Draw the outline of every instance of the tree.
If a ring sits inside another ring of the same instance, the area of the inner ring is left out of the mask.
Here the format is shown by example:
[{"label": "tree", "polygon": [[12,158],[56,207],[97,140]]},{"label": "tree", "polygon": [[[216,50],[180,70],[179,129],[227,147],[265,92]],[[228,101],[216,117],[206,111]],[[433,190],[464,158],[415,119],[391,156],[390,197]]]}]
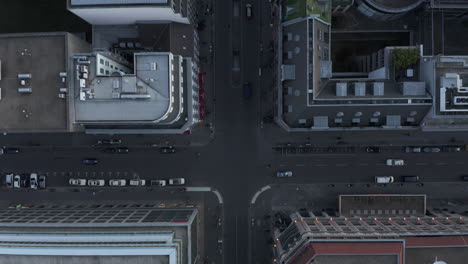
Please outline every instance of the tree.
[{"label": "tree", "polygon": [[418,50],[413,48],[409,49],[398,48],[393,50],[393,56],[395,67],[398,69],[404,69],[409,67],[417,63],[419,59],[420,55]]}]

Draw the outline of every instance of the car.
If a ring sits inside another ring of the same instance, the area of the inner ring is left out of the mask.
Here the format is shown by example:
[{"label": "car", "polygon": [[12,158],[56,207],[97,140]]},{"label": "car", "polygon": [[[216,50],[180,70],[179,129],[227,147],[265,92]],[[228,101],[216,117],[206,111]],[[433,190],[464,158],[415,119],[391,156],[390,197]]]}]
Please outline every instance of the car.
[{"label": "car", "polygon": [[233,50],[232,59],[232,71],[239,72],[240,70],[240,50],[236,49]]},{"label": "car", "polygon": [[441,150],[440,148],[436,147],[425,147],[421,150],[423,150],[423,152],[440,152]]},{"label": "car", "polygon": [[292,177],[293,175],[292,171],[278,171],[277,170],[276,175],[277,178]]},{"label": "car", "polygon": [[14,175],[11,173],[7,174],[6,173],[5,179],[5,183],[8,188],[13,188],[13,181]]},{"label": "car", "polygon": [[171,146],[172,147],[166,147],[160,148],[160,153],[164,154],[168,154],[175,153],[175,148]]},{"label": "car", "polygon": [[14,178],[13,183],[13,187],[16,188],[20,188],[20,183],[21,179],[20,175],[15,175]]},{"label": "car", "polygon": [[2,153],[5,154],[18,154],[20,152],[18,148],[12,148],[10,147],[6,148],[8,147],[3,147],[2,149]]},{"label": "car", "polygon": [[223,240],[218,240],[217,247],[217,251],[219,254],[223,254]]},{"label": "car", "polygon": [[129,185],[132,186],[145,186],[146,184],[146,180],[142,179],[132,179],[129,181]]},{"label": "car", "polygon": [[83,164],[88,165],[94,165],[98,164],[98,160],[94,158],[85,158],[87,159],[83,159],[82,162]]},{"label": "car", "polygon": [[37,173],[31,173],[30,176],[30,188],[33,189],[37,189],[38,187],[38,177]]},{"label": "car", "polygon": [[124,154],[129,153],[129,149],[126,147],[120,147],[116,148],[106,148],[102,150],[102,152],[107,153],[111,153]]},{"label": "car", "polygon": [[184,185],[185,183],[185,179],[183,178],[171,178],[170,180],[169,178],[168,184],[171,185]]},{"label": "car", "polygon": [[69,179],[69,185],[76,186],[85,186],[86,184],[86,179],[76,179],[72,178],[74,179]]},{"label": "car", "polygon": [[369,146],[365,148],[365,151],[368,153],[380,153],[380,147],[370,146]]},{"label": "car", "polygon": [[387,159],[386,161],[386,165],[389,166],[403,166],[404,164],[404,160],[400,159]]},{"label": "car", "polygon": [[378,183],[393,183],[394,181],[394,177],[392,176],[376,176],[375,178],[375,182]]},{"label": "car", "polygon": [[253,14],[252,11],[252,4],[248,3],[247,5],[246,3],[246,17],[249,19],[251,19]]},{"label": "car", "polygon": [[449,147],[445,147],[445,151],[450,152],[459,152],[461,151],[461,147],[447,146]]},{"label": "car", "polygon": [[20,187],[25,188],[30,187],[30,174],[27,174],[25,173],[20,175]]},{"label": "car", "polygon": [[243,97],[246,99],[250,98],[252,96],[253,92],[250,82],[244,82],[243,87]]},{"label": "car", "polygon": [[102,179],[89,179],[87,183],[88,186],[103,186],[105,185],[105,181]]},{"label": "car", "polygon": [[167,181],[165,180],[151,180],[150,184],[152,185],[150,186],[156,186],[163,187],[167,185]]},{"label": "car", "polygon": [[468,175],[464,175],[461,177],[463,181],[468,181]]},{"label": "car", "polygon": [[403,182],[419,182],[419,177],[417,176],[403,176],[401,177]]},{"label": "car", "polygon": [[122,142],[122,140],[120,139],[104,139],[102,140],[98,140],[97,143],[99,145],[112,145],[121,144]]},{"label": "car", "polygon": [[405,148],[405,152],[410,153],[420,153],[421,151],[421,147],[417,147],[409,146]]},{"label": "car", "polygon": [[124,179],[113,179],[109,180],[109,186],[126,186],[126,180]]},{"label": "car", "polygon": [[44,175],[40,175],[39,178],[39,188],[41,189],[45,189],[46,187],[46,176]]}]

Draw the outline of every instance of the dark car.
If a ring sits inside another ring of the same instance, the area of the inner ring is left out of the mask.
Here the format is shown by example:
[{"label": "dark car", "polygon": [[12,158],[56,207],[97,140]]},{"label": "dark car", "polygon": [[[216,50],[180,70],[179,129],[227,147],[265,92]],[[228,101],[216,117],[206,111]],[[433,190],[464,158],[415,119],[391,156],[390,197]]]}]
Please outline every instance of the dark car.
[{"label": "dark car", "polygon": [[10,148],[4,147],[3,150],[3,154],[18,154],[20,152],[18,148]]},{"label": "dark car", "polygon": [[463,181],[468,181],[468,175],[463,175],[462,178]]},{"label": "dark car", "polygon": [[21,174],[20,177],[20,187],[29,187],[30,185],[30,174]]},{"label": "dark car", "polygon": [[44,175],[40,175],[39,178],[38,182],[39,184],[39,188],[41,189],[45,189],[46,187],[46,176]]},{"label": "dark car", "polygon": [[405,182],[419,182],[419,177],[417,176],[402,176],[402,181]]},{"label": "dark car", "polygon": [[110,153],[114,154],[112,153],[124,154],[129,153],[129,149],[125,147],[119,147],[117,148],[106,148],[102,150],[105,153]]},{"label": "dark car", "polygon": [[421,151],[421,147],[420,147],[409,146],[405,148],[405,152],[412,153],[420,153]]},{"label": "dark car", "polygon": [[247,99],[251,97],[253,93],[252,88],[250,82],[245,82],[243,85],[243,96],[246,100]]},{"label": "dark car", "polygon": [[94,165],[98,164],[98,160],[94,158],[86,158],[88,159],[83,159],[82,162],[83,164],[88,165]]},{"label": "dark car", "polygon": [[160,149],[160,153],[164,154],[168,154],[175,153],[175,148],[173,147],[164,147]]},{"label": "dark car", "polygon": [[105,140],[100,140],[96,143],[99,145],[112,145],[121,144],[122,142],[122,140],[120,139],[103,139]]},{"label": "dark car", "polygon": [[423,152],[440,152],[441,150],[440,148],[436,147],[425,147],[421,150],[423,150]]},{"label": "dark car", "polygon": [[368,153],[380,153],[380,147],[379,147],[370,146],[366,147],[365,151]]}]

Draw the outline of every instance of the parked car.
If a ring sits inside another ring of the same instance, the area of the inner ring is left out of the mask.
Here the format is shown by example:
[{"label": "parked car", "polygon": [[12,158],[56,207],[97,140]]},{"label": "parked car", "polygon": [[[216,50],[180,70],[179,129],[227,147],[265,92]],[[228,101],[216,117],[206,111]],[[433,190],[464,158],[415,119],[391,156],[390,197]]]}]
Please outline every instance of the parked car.
[{"label": "parked car", "polygon": [[76,186],[85,186],[86,184],[86,179],[70,179],[69,181],[69,185]]},{"label": "parked car", "polygon": [[421,151],[421,147],[415,147],[409,146],[405,148],[405,152],[412,153],[420,153]]},{"label": "parked car", "polygon": [[89,179],[87,183],[88,186],[103,186],[105,185],[105,181],[102,179]]},{"label": "parked car", "polygon": [[243,87],[243,97],[246,99],[250,98],[252,96],[253,92],[250,82],[244,82]]},{"label": "parked car", "polygon": [[31,173],[30,178],[30,188],[33,189],[37,189],[38,187],[38,177],[37,173]]},{"label": "parked car", "polygon": [[26,188],[30,187],[30,174],[29,174],[24,173],[20,175],[20,187],[22,188]]},{"label": "parked car", "polygon": [[88,165],[94,165],[98,164],[98,160],[94,158],[86,158],[88,159],[83,159],[82,162],[83,164]]},{"label": "parked car", "polygon": [[7,174],[6,173],[5,179],[5,183],[8,188],[13,188],[13,181],[14,175],[11,173]]},{"label": "parked car", "polygon": [[461,147],[451,146],[447,146],[449,147],[445,147],[445,151],[450,152],[459,152],[461,151]]},{"label": "parked car", "polygon": [[20,175],[16,175],[14,176],[13,187],[16,188],[20,188],[20,182],[21,178]]},{"label": "parked car", "polygon": [[404,164],[404,160],[400,159],[387,159],[386,161],[386,165],[389,166],[403,166]]},{"label": "parked car", "polygon": [[126,147],[120,147],[116,148],[110,147],[112,148],[106,148],[101,151],[105,153],[110,153],[114,154],[115,153],[120,154],[124,154],[129,153],[129,149]]},{"label": "parked car", "polygon": [[276,176],[278,178],[288,177],[292,177],[293,175],[292,171],[277,171]]},{"label": "parked car", "polygon": [[380,153],[380,147],[371,146],[367,146],[369,147],[366,147],[365,151],[368,153]]},{"label": "parked car", "polygon": [[99,145],[112,145],[121,144],[122,142],[122,140],[120,139],[104,139],[102,140],[98,140],[97,143]]},{"label": "parked car", "polygon": [[393,183],[394,181],[394,177],[392,176],[376,176],[375,178],[375,182],[378,183]]},{"label": "parked car", "polygon": [[240,70],[240,50],[236,49],[233,49],[232,62],[232,71],[239,72]]},{"label": "parked car", "polygon": [[18,148],[4,147],[2,149],[2,154],[18,154],[20,152]]},{"label": "parked car", "polygon": [[402,176],[402,181],[405,182],[419,182],[419,177],[417,176]]},{"label": "parked car", "polygon": [[168,154],[175,153],[175,148],[171,146],[172,147],[164,147],[160,149],[160,153],[164,154]]},{"label": "parked car", "polygon": [[113,179],[109,180],[109,186],[126,186],[126,180],[124,179]]},{"label": "parked car", "polygon": [[468,181],[468,175],[463,175],[462,178],[463,181]]},{"label": "parked car", "polygon": [[46,188],[46,176],[44,175],[40,175],[39,178],[39,188],[44,189]]},{"label": "parked car", "polygon": [[146,180],[142,179],[132,179],[129,181],[129,185],[132,186],[145,186],[146,184]]},{"label": "parked car", "polygon": [[168,184],[171,185],[184,185],[185,183],[185,179],[183,178],[171,178],[173,179],[169,179]]},{"label": "parked car", "polygon": [[167,185],[167,181],[165,180],[151,180],[150,184],[152,185],[150,186],[156,186],[163,187]]},{"label": "parked car", "polygon": [[436,147],[425,147],[421,150],[423,150],[423,152],[440,152],[441,150],[440,148]]}]

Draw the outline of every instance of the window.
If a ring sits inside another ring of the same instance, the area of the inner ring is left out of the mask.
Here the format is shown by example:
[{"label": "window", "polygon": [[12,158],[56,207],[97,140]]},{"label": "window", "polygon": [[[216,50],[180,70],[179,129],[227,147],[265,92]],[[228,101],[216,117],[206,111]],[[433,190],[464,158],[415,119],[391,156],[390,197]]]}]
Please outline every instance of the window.
[{"label": "window", "polygon": [[109,68],[114,69],[114,66],[112,65],[109,66],[111,67]]},{"label": "window", "polygon": [[109,74],[109,71],[107,70],[104,72],[107,74]]},{"label": "window", "polygon": [[104,60],[102,59],[100,59],[100,64],[104,65],[102,64],[104,64]]},{"label": "window", "polygon": [[108,66],[109,66],[109,61],[105,61],[105,65]]},{"label": "window", "polygon": [[104,74],[104,69],[102,68],[100,68],[100,73],[103,74]]}]

